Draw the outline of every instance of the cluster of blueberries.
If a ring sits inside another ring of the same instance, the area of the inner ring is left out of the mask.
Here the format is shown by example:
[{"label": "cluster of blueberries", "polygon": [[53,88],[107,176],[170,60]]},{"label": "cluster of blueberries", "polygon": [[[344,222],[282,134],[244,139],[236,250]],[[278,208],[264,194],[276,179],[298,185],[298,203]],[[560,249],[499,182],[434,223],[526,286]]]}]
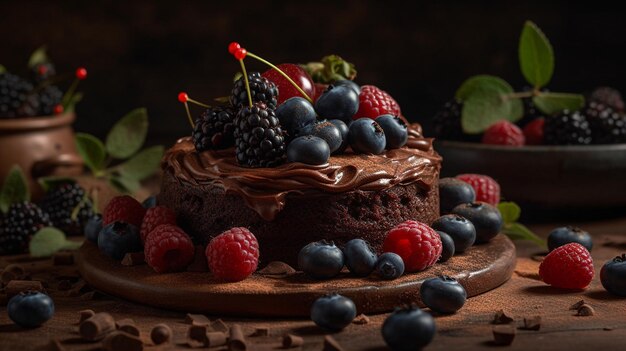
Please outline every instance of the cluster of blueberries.
[{"label": "cluster of blueberries", "polygon": [[[398,117],[387,114],[379,116],[375,119],[365,118],[353,119],[359,108],[360,87],[351,80],[340,80],[328,87],[313,105],[305,99],[300,97],[293,97],[287,100],[277,108],[276,113],[283,129],[287,131],[289,144],[286,151],[288,162],[300,162],[313,165],[320,165],[327,162],[331,154],[342,154],[349,145],[355,153],[380,154],[386,149],[392,149],[399,148],[405,145],[408,139],[408,132],[406,124]],[[324,120],[318,121],[318,116]]]}]

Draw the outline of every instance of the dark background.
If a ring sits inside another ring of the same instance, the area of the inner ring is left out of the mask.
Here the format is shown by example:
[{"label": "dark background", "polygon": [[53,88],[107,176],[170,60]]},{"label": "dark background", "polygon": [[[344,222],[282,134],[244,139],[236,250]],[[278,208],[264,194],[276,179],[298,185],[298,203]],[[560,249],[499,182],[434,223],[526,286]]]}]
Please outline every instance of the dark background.
[{"label": "dark background", "polygon": [[[339,54],[356,65],[358,72],[357,82],[377,85],[392,94],[400,104],[404,113],[410,120],[423,122],[428,130],[430,118],[467,76],[482,73],[499,75],[520,89],[524,84],[517,62],[517,41],[524,21],[531,18],[544,30],[556,50],[556,71],[549,88],[554,91],[584,92],[598,85],[609,85],[621,89],[626,88],[624,49],[626,45],[626,29],[623,12],[597,1],[575,4],[565,1],[439,1],[417,2],[367,1],[253,1],[197,1],[161,2],[144,0],[130,1],[0,1],[0,63],[15,73],[23,73],[30,52],[41,45],[46,45],[58,71],[69,72],[82,65],[89,69],[89,77],[79,88],[87,94],[77,109],[79,116],[75,129],[103,136],[114,121],[133,108],[143,106],[148,108],[151,118],[150,134],[153,139],[169,143],[190,131],[183,108],[175,96],[183,89],[196,99],[207,102],[230,93],[232,77],[238,66],[226,49],[229,42],[236,40],[251,51],[275,63],[312,61],[331,53]],[[247,59],[249,70],[265,70],[264,65]]]}]

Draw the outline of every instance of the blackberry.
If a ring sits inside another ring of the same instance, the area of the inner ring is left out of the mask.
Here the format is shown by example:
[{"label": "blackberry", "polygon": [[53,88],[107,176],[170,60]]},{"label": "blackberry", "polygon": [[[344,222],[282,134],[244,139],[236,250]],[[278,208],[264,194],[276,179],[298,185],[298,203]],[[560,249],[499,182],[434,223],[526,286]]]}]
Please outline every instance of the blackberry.
[{"label": "blackberry", "polygon": [[[277,103],[278,89],[274,83],[263,77],[257,72],[252,72],[248,74],[248,79],[253,103],[258,102],[262,102],[269,108],[273,110],[277,108]],[[249,104],[247,94],[244,77],[241,77],[235,84],[232,90],[230,98],[230,102],[232,106],[238,109]]]},{"label": "blackberry", "polygon": [[593,144],[607,144],[622,143],[626,142],[626,116],[623,115],[617,112],[611,107],[595,101],[590,101],[585,109],[585,113],[591,129]]},{"label": "blackberry", "polygon": [[463,102],[458,99],[453,99],[445,103],[445,104],[442,108],[433,118],[433,123],[436,137],[447,140],[464,140],[464,133],[462,129],[461,120]]},{"label": "blackberry", "polygon": [[235,115],[233,109],[230,107],[217,106],[206,109],[196,120],[192,136],[196,150],[199,152],[211,149],[222,149],[234,146],[234,119]]},{"label": "blackberry", "polygon": [[19,203],[15,203],[10,206],[8,213],[4,221],[3,229],[3,233],[0,233],[0,255],[17,254],[27,251],[30,238],[41,228],[52,225],[49,218],[48,214],[43,211],[36,205],[30,202],[26,201]]},{"label": "blackberry", "polygon": [[60,104],[63,96],[63,92],[56,86],[52,85],[47,85],[39,91],[39,100],[40,104],[39,109],[39,116],[49,116],[53,114],[56,106]]},{"label": "blackberry", "polygon": [[241,108],[235,118],[235,129],[234,133],[235,139],[237,161],[240,165],[248,167],[275,167],[285,161],[285,152],[286,148],[285,144],[284,133],[275,114],[273,109],[269,108],[263,103],[258,102],[251,107],[245,106]]},{"label": "blackberry", "polygon": [[[48,213],[52,224],[69,235],[82,235],[84,227],[89,219],[95,215],[90,201],[85,198],[85,191],[81,186],[76,183],[64,183],[54,187],[47,192],[41,202],[41,209]],[[72,214],[77,210],[75,218],[72,218]]]},{"label": "blackberry", "polygon": [[590,144],[592,140],[590,127],[585,115],[578,111],[572,112],[568,110],[563,110],[562,112],[554,116],[546,117],[544,127],[544,142],[549,145],[586,145]]},{"label": "blackberry", "polygon": [[589,95],[587,100],[597,102],[608,106],[619,112],[623,112],[625,106],[622,97],[621,93],[617,90],[610,87],[598,87]]},{"label": "blackberry", "polygon": [[39,106],[37,95],[33,93],[33,85],[27,81],[15,75],[8,73],[0,74],[0,118],[31,117],[37,115]]}]

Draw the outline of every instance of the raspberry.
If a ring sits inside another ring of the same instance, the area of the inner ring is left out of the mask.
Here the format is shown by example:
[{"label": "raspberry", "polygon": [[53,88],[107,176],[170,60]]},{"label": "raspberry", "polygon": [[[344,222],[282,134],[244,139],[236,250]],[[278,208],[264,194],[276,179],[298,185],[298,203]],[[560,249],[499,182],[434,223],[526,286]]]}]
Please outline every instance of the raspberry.
[{"label": "raspberry", "polygon": [[256,238],[248,229],[241,227],[235,227],[219,235],[211,240],[206,249],[206,256],[210,270],[217,279],[234,282],[243,280],[253,273],[256,269],[258,264],[259,250],[259,246]]},{"label": "raspberry", "polygon": [[456,176],[456,178],[465,182],[469,184],[474,188],[476,195],[476,201],[479,201],[489,203],[490,205],[497,206],[500,201],[500,185],[492,178],[486,175],[478,174],[461,174]]},{"label": "raspberry", "polygon": [[594,270],[593,261],[588,250],[578,243],[571,243],[559,247],[550,252],[544,259],[539,268],[539,274],[543,281],[548,284],[558,288],[575,289],[581,289],[587,287],[590,283],[594,275]]},{"label": "raspberry", "polygon": [[146,261],[157,273],[173,272],[182,270],[188,266],[193,260],[195,251],[194,245],[190,237],[177,226],[169,224],[164,224],[155,228],[146,239],[144,250]]},{"label": "raspberry", "polygon": [[400,116],[401,114],[400,108],[397,102],[386,92],[373,85],[365,85],[361,87],[361,92],[359,96],[359,108],[357,112],[353,117],[354,120],[364,117],[375,119],[377,117],[384,114],[390,114],[394,116]]},{"label": "raspberry", "polygon": [[141,227],[142,221],[145,214],[146,210],[137,200],[130,196],[126,195],[115,197],[108,203],[103,213],[103,227],[115,221],[120,221],[135,225],[137,228]]},{"label": "raspberry", "polygon": [[490,126],[485,132],[482,139],[483,144],[516,146],[523,146],[525,143],[525,138],[523,133],[519,127],[509,121],[503,120]]},{"label": "raspberry", "polygon": [[162,206],[157,206],[147,209],[141,225],[140,234],[142,241],[144,244],[148,236],[154,229],[163,224],[167,224],[176,225],[176,217],[174,212],[172,209]]},{"label": "raspberry", "polygon": [[401,256],[405,264],[405,268],[407,272],[414,272],[423,270],[435,264],[439,258],[442,252],[442,243],[439,235],[432,228],[425,224],[420,222],[410,220],[400,224],[389,231],[384,241],[383,248],[383,252],[392,252]]},{"label": "raspberry", "polygon": [[543,136],[544,132],[543,132],[545,120],[544,118],[538,118],[528,123],[523,129],[523,131],[526,141],[526,145],[539,145],[543,144]]}]

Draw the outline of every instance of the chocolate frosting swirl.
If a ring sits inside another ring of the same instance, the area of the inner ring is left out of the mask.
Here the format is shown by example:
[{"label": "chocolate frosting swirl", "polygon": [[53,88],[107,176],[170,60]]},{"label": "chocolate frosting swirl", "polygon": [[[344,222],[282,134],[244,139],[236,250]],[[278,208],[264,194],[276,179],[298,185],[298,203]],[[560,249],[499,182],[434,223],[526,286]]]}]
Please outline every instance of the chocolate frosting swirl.
[{"label": "chocolate frosting swirl", "polygon": [[409,139],[406,146],[399,149],[389,150],[380,155],[353,154],[349,149],[342,155],[331,156],[327,164],[315,166],[298,163],[289,163],[273,168],[248,168],[239,166],[236,161],[234,149],[214,151],[196,152],[190,137],[182,138],[167,152],[162,161],[162,168],[180,181],[195,186],[209,185],[221,187],[225,192],[239,194],[245,201],[247,205],[253,209],[265,220],[272,221],[284,206],[288,194],[340,193],[354,190],[375,191],[386,189],[399,184],[403,185],[417,183],[426,189],[436,184],[441,164],[441,157],[433,150],[432,139],[423,138],[420,125],[412,124],[409,128]]}]

